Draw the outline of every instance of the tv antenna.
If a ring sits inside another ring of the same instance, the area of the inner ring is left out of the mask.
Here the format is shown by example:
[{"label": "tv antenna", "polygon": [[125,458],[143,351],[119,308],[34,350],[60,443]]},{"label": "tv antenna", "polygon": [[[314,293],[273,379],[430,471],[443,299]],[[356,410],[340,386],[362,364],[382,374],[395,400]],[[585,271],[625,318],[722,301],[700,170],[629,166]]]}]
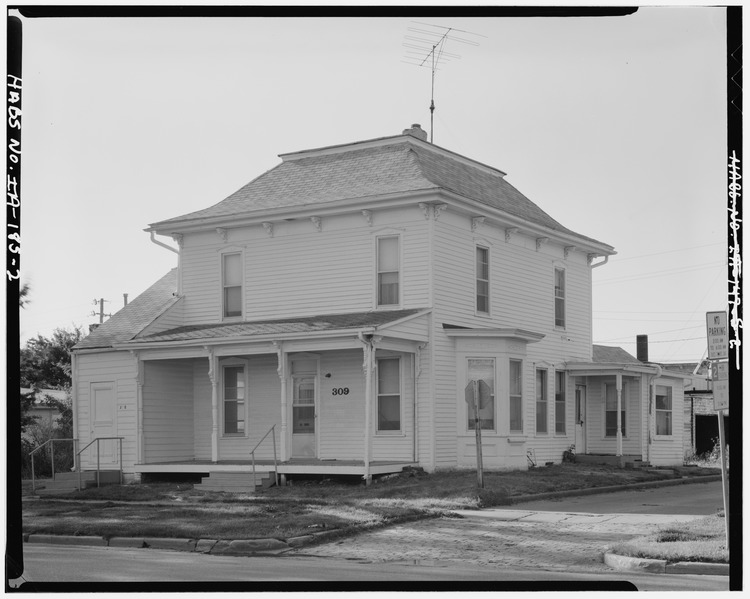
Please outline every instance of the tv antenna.
[{"label": "tv antenna", "polygon": [[433,143],[434,113],[435,107],[434,98],[435,76],[437,70],[452,59],[460,59],[461,55],[445,52],[446,41],[457,42],[472,46],[479,46],[479,42],[455,35],[454,32],[473,36],[486,37],[478,34],[459,29],[420,22],[412,21],[412,26],[407,27],[408,32],[404,38],[403,46],[407,48],[404,62],[420,67],[431,69],[430,133],[430,143]]}]

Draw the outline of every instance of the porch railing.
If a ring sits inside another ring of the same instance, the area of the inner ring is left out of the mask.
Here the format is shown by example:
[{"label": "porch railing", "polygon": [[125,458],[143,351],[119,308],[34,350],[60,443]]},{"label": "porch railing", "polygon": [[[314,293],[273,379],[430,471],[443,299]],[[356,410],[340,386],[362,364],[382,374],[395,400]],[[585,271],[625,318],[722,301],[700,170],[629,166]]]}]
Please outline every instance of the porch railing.
[{"label": "porch railing", "polygon": [[275,425],[273,425],[263,436],[250,453],[252,461],[253,482],[254,486],[257,485],[256,479],[255,458],[255,452],[258,448],[268,436],[270,434],[272,435],[272,439],[274,459],[274,467],[275,483],[278,487],[279,482],[278,478],[277,461],[275,438]]},{"label": "porch railing", "polygon": [[[119,440],[119,457],[118,464],[119,468],[120,484],[122,484],[122,442],[125,437],[97,437],[90,442],[82,449],[76,453],[77,462],[80,463],[80,454],[96,442],[97,465],[96,472],[96,477],[97,487],[100,487],[100,441],[107,440]],[[81,468],[78,468],[78,490],[81,490],[82,484]]]},{"label": "porch railing", "polygon": [[41,445],[36,448],[29,454],[31,459],[32,483],[32,491],[35,492],[35,465],[34,458],[35,454],[44,448],[49,445],[51,448],[51,468],[52,480],[55,481],[55,457],[54,444],[57,442],[73,442],[74,458],[73,470],[77,470],[78,458],[78,453],[74,452],[79,439],[71,438],[69,439],[49,439]]}]

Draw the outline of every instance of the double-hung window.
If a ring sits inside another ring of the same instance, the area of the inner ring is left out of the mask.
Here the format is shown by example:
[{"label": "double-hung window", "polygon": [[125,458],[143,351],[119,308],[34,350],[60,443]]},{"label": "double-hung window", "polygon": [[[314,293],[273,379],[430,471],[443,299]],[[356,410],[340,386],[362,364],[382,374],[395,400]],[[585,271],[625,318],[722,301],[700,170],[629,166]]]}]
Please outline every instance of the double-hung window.
[{"label": "double-hung window", "polygon": [[548,412],[547,389],[547,371],[543,369],[537,369],[536,374],[536,433],[541,434],[546,434],[548,430],[547,417]]},{"label": "double-hung window", "polygon": [[245,370],[244,366],[225,366],[223,369],[223,396],[224,418],[224,435],[243,435],[245,432]]},{"label": "double-hung window", "polygon": [[489,280],[490,276],[489,271],[489,248],[478,246],[476,248],[476,312],[484,314],[489,314]]},{"label": "double-hung window", "polygon": [[382,358],[377,360],[377,400],[378,422],[378,431],[401,431],[401,396],[400,373],[400,358]]},{"label": "double-hung window", "polygon": [[509,363],[509,428],[510,432],[523,432],[523,427],[522,389],[522,360],[511,359]]},{"label": "double-hung window", "polygon": [[564,328],[566,325],[565,308],[565,270],[561,268],[555,268],[554,277],[555,277],[554,292],[555,314],[555,326],[559,328]]},{"label": "double-hung window", "polygon": [[[605,437],[617,437],[617,390],[615,385],[609,384],[605,384]],[[624,385],[621,394],[621,426],[622,436],[626,437],[626,403],[625,399],[626,395]]]},{"label": "double-hung window", "polygon": [[[468,359],[466,396],[468,407],[467,429],[475,430],[478,418],[481,430],[495,430],[495,360],[491,358]],[[476,407],[477,402],[479,406],[479,412],[478,417]]]},{"label": "double-hung window", "polygon": [[561,371],[555,371],[555,433],[563,435],[566,433],[566,381],[565,372]]},{"label": "double-hung window", "polygon": [[377,305],[382,306],[399,305],[400,262],[399,236],[385,236],[377,238]]},{"label": "double-hung window", "polygon": [[672,387],[657,385],[655,392],[656,435],[672,435]]},{"label": "double-hung window", "polygon": [[222,255],[222,287],[223,317],[228,318],[242,316],[242,257],[241,253],[228,253]]}]

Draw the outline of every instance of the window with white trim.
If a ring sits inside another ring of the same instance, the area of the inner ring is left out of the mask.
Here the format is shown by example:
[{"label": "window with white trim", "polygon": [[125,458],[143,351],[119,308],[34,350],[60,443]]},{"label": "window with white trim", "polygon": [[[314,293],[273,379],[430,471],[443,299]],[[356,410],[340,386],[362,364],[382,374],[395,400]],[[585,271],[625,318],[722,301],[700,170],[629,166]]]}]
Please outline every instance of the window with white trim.
[{"label": "window with white trim", "polygon": [[468,411],[467,426],[468,430],[475,430],[477,421],[476,405],[478,401],[479,407],[479,422],[481,430],[495,430],[495,360],[491,358],[476,358],[467,360],[467,378],[466,395]]},{"label": "window with white trim", "polygon": [[672,387],[668,386],[656,385],[655,394],[655,413],[656,435],[661,435],[668,436],[672,435]]},{"label": "window with white trim", "polygon": [[509,364],[509,428],[510,432],[523,432],[523,414],[522,391],[522,360],[510,359]]},{"label": "window with white trim", "polygon": [[222,314],[224,318],[241,317],[243,312],[242,307],[242,256],[240,252],[222,254]]},{"label": "window with white trim", "polygon": [[547,416],[548,412],[547,389],[547,370],[543,369],[536,369],[536,433],[545,434],[548,432]]},{"label": "window with white trim", "polygon": [[555,306],[555,326],[559,328],[564,328],[566,325],[565,310],[565,270],[561,268],[555,268],[554,276],[555,276],[554,294]]},{"label": "window with white trim", "polygon": [[[605,384],[605,437],[617,437],[617,389],[615,384]],[[626,388],[624,384],[621,393],[621,426],[622,436],[626,437],[626,416],[627,412],[626,407]]]},{"label": "window with white trim", "polygon": [[377,426],[377,431],[401,431],[401,399],[400,358],[379,358],[377,362],[377,411],[378,415]]},{"label": "window with white trim", "polygon": [[398,305],[400,295],[400,261],[399,236],[383,236],[376,239],[377,249],[377,305],[381,306]]},{"label": "window with white trim", "polygon": [[489,281],[490,277],[489,266],[489,251],[488,247],[476,246],[476,312],[484,314],[489,314],[490,309],[489,296]]},{"label": "window with white trim", "polygon": [[555,371],[555,433],[563,436],[566,432],[566,377],[564,371]]},{"label": "window with white trim", "polygon": [[245,418],[246,412],[245,401],[246,397],[245,374],[245,366],[232,365],[223,367],[223,397],[224,431],[225,435],[245,435]]}]

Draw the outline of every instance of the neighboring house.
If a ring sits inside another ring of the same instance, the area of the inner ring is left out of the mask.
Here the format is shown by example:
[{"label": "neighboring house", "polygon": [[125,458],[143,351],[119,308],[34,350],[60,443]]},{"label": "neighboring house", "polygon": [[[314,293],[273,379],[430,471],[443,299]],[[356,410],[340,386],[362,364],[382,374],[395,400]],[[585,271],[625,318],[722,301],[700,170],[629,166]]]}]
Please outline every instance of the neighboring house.
[{"label": "neighboring house", "polygon": [[[28,411],[28,415],[36,418],[36,424],[47,426],[51,428],[59,426],[59,422],[61,415],[57,408],[47,404],[44,400],[46,395],[64,402],[68,396],[64,390],[48,389],[38,389],[34,396],[34,400],[32,406]],[[32,388],[20,388],[21,394],[27,394],[31,392]]]},{"label": "neighboring house", "polygon": [[[682,462],[682,381],[659,367],[616,358],[602,362],[592,355],[592,269],[605,263],[614,248],[562,226],[508,183],[501,171],[429,143],[416,124],[401,135],[285,154],[281,163],[211,208],[152,224],[146,231],[171,238],[179,245],[178,266],[77,344],[73,356],[76,434],[82,447],[96,437],[122,437],[124,473],[249,471],[250,451],[274,428],[257,449],[256,458],[267,461],[278,455],[282,475],[300,473],[356,474],[366,478],[415,464],[429,470],[476,466],[476,421],[481,422],[483,463],[487,469],[527,468],[529,453],[540,463],[559,462],[572,443],[581,451],[636,455],[657,464]],[[648,404],[655,392],[658,411],[653,415]],[[117,461],[114,449],[104,450],[112,464]],[[480,398],[479,413],[474,409],[474,387]],[[96,458],[83,454],[85,468]]]}]

